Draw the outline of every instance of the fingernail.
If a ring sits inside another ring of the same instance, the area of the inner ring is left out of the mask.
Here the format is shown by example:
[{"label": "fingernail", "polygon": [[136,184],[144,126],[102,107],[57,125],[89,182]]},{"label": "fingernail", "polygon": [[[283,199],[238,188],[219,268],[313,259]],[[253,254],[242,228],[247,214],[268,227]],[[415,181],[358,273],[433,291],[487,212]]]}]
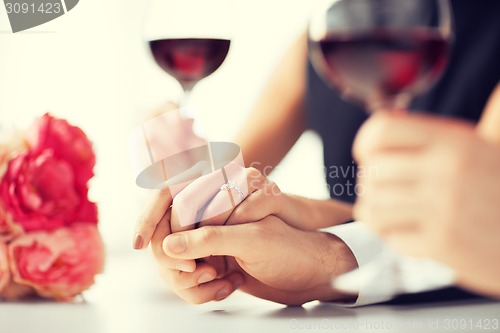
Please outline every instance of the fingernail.
[{"label": "fingernail", "polygon": [[166,240],[167,246],[170,251],[174,253],[179,253],[183,252],[187,249],[186,238],[185,236],[180,234],[176,235],[175,234],[166,238]]},{"label": "fingernail", "polygon": [[142,236],[139,234],[138,233],[135,237],[134,241],[133,248],[137,250],[140,249],[142,249],[144,241]]},{"label": "fingernail", "polygon": [[229,296],[229,295],[231,292],[229,289],[225,288],[223,288],[217,292],[215,296],[215,300],[219,301],[224,299]]},{"label": "fingernail", "polygon": [[185,262],[181,261],[180,262],[176,262],[175,266],[177,270],[183,271],[186,272],[191,272],[193,271],[191,266]]},{"label": "fingernail", "polygon": [[201,275],[198,280],[198,284],[202,284],[210,281],[214,278],[212,274],[208,273],[205,273]]}]

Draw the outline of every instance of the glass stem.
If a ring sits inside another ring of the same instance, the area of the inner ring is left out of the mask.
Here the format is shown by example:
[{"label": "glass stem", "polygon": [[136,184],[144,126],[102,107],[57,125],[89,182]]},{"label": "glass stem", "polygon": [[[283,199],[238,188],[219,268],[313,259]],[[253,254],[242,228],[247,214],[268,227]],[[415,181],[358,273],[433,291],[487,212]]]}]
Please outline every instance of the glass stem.
[{"label": "glass stem", "polygon": [[[200,120],[196,119],[196,114],[193,108],[189,104],[192,90],[195,84],[183,83],[185,84],[181,84],[183,89],[183,94],[181,98],[179,103],[181,116],[187,119],[193,119],[193,123]],[[208,151],[211,172],[215,172],[215,164],[212,149],[209,141],[206,134],[202,135],[206,143]]]},{"label": "glass stem", "polygon": [[373,114],[377,112],[386,112],[402,114],[407,113],[410,103],[412,97],[407,94],[402,94],[402,95],[389,99],[378,100],[374,101],[369,101],[367,104],[367,108],[370,114]]},{"label": "glass stem", "polygon": [[193,109],[189,106],[191,97],[192,89],[193,86],[187,86],[183,85],[183,93],[179,101],[179,105],[181,113],[182,116],[187,119],[194,119],[195,115]]}]

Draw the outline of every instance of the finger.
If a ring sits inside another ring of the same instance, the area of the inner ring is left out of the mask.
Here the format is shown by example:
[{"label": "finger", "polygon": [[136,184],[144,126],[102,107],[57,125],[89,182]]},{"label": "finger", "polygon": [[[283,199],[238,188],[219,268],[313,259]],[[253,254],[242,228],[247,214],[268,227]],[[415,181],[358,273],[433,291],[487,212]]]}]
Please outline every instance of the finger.
[{"label": "finger", "polygon": [[391,149],[411,149],[420,148],[428,144],[429,140],[428,136],[423,134],[428,131],[422,129],[418,121],[409,115],[405,116],[382,113],[377,113],[368,119],[359,130],[356,136],[353,147],[353,155],[355,159],[361,161],[365,158],[369,157],[373,153]]},{"label": "finger", "polygon": [[163,241],[166,236],[170,234],[170,222],[171,210],[169,209],[164,215],[156,227],[151,240],[151,248],[157,262],[160,267],[160,270],[163,271],[167,269],[188,272],[193,272],[196,268],[196,262],[193,260],[188,260],[174,259],[166,255],[163,250],[162,245]]},{"label": "finger", "polygon": [[471,125],[462,121],[447,119],[443,117],[432,116],[421,114],[398,115],[383,113],[385,114],[375,114],[366,121],[357,134],[353,147],[353,153],[357,161],[361,160],[372,154],[385,150],[419,150],[425,148],[434,142],[438,138],[446,137],[443,133],[448,132],[461,131],[465,128],[470,129]]},{"label": "finger", "polygon": [[421,165],[421,154],[412,153],[412,152],[387,152],[368,157],[360,163],[357,174],[359,183],[370,182],[380,184],[398,182],[406,182],[411,183],[416,181],[420,178],[421,174],[424,169]]},{"label": "finger", "polygon": [[240,184],[244,184],[246,188],[246,177],[241,177],[238,179],[234,179],[234,188],[220,189],[206,206],[203,210],[200,226],[211,225],[221,225],[225,224],[234,208],[240,204],[244,199],[244,192],[241,191]]},{"label": "finger", "polygon": [[210,265],[211,266],[216,270],[216,277],[219,278],[225,276],[230,268],[228,264],[228,257],[226,256],[211,256],[203,259],[202,263],[203,262]]},{"label": "finger", "polygon": [[266,189],[259,189],[246,198],[239,206],[234,209],[226,223],[226,225],[233,225],[258,221],[274,213],[276,204],[275,202],[278,197],[274,195],[269,195],[266,193]]},{"label": "finger", "polygon": [[200,304],[212,301],[219,301],[226,298],[241,286],[244,284],[244,278],[242,274],[237,272],[234,272],[223,278],[199,285],[190,289],[178,290],[177,289],[176,294],[189,303]]},{"label": "finger", "polygon": [[212,200],[209,201],[206,206],[201,209],[202,214],[203,215],[199,218],[200,222],[199,226],[214,225],[224,225],[229,217],[234,206],[238,204],[242,201],[240,200],[236,202],[234,200],[238,198],[230,192],[234,190],[220,190],[215,195]]},{"label": "finger", "polygon": [[187,289],[192,288],[204,283],[207,283],[216,279],[217,273],[215,269],[212,265],[205,263],[199,263],[197,266],[195,271],[191,272],[186,272],[175,270],[169,269],[162,266],[160,271],[162,277],[172,289],[177,290]]},{"label": "finger", "polygon": [[244,260],[250,256],[254,256],[258,247],[260,242],[264,241],[261,236],[260,223],[251,223],[245,224],[226,226],[206,226],[193,230],[172,234],[166,237],[163,243],[163,249],[166,254],[174,258],[185,259],[191,259],[204,258],[213,255],[226,255],[236,257]]},{"label": "finger", "polygon": [[[245,169],[236,162],[231,162],[222,168],[202,177],[197,179],[176,196],[174,200],[174,213],[171,224],[172,232],[178,232],[193,228],[192,225],[209,217],[214,217],[232,209],[235,204],[234,200],[224,201],[222,195],[209,209],[210,216],[203,217],[204,211],[206,211],[210,203],[221,190],[221,185],[240,179],[245,179]],[[238,189],[246,196],[248,192],[248,188],[245,180],[238,183]],[[220,221],[216,224],[223,224]],[[222,215],[219,219],[223,219]]]},{"label": "finger", "polygon": [[410,256],[414,257],[431,258],[436,255],[432,249],[432,244],[426,244],[425,239],[421,233],[414,228],[406,228],[387,234],[383,237],[388,245],[399,253]]},{"label": "finger", "polygon": [[[254,193],[267,184],[267,178],[254,168],[248,168],[243,172],[231,173],[238,178],[232,179],[235,184],[235,188],[229,188],[225,190],[220,190],[209,203],[205,208],[200,226],[211,225],[221,225],[226,224],[228,219],[237,208],[244,202],[249,199],[252,195]],[[259,209],[257,206],[255,209]]]},{"label": "finger", "polygon": [[[355,205],[353,212],[355,218],[366,223],[372,229],[382,235],[389,234],[395,231],[410,229],[419,227],[425,216],[426,207],[416,194],[413,186],[409,188],[406,186],[401,187],[393,186],[378,190],[375,195],[366,195],[360,196]],[[366,192],[369,193],[369,187]]]},{"label": "finger", "polygon": [[166,188],[167,189],[156,190],[152,190],[144,212],[139,219],[136,225],[135,232],[135,236],[133,245],[134,249],[142,249],[147,247],[155,230],[157,225],[165,213],[172,203],[172,197],[170,189]]}]

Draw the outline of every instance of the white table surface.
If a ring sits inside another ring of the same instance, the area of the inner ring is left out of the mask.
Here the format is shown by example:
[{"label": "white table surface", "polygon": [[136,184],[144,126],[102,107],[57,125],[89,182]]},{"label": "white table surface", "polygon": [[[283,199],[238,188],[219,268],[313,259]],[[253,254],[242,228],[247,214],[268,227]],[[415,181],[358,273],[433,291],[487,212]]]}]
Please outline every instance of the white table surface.
[{"label": "white table surface", "polygon": [[[160,332],[267,332],[416,332],[500,332],[493,327],[493,320],[500,320],[500,302],[480,300],[424,305],[398,306],[372,306],[353,309],[312,302],[303,307],[289,308],[270,302],[261,300],[238,292],[224,301],[200,305],[190,305],[178,299],[164,287],[148,253],[131,252],[125,255],[109,257],[105,271],[94,287],[85,293],[85,299],[69,304],[62,304],[45,301],[37,301],[17,303],[0,303],[0,333],[70,333],[87,332],[91,333]],[[482,323],[483,329],[474,327]]]}]

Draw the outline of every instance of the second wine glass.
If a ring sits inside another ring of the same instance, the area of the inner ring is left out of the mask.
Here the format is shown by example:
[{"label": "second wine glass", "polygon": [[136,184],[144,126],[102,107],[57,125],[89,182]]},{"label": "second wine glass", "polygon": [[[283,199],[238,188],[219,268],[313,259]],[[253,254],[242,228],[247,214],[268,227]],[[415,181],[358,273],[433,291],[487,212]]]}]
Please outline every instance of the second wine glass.
[{"label": "second wine glass", "polygon": [[364,105],[369,113],[379,110],[406,109],[413,98],[428,89],[442,73],[446,65],[451,37],[451,11],[447,0],[331,0],[323,3],[312,18],[309,31],[311,58],[316,69],[334,89],[338,90],[344,97]]},{"label": "second wine glass", "polygon": [[[445,69],[452,37],[451,10],[448,0],[326,0],[321,3],[311,20],[309,28],[310,52],[311,60],[315,68],[328,84],[346,98],[365,107],[367,112],[405,112],[414,97],[426,91],[440,76]],[[356,293],[366,285],[378,281],[378,292],[383,293],[387,290],[397,288],[394,284],[405,284],[405,292],[434,288],[452,282],[454,276],[452,271],[433,262],[414,259],[400,260],[387,250],[359,269],[334,279],[334,287],[349,292]],[[428,270],[438,274],[425,274]],[[389,274],[379,275],[388,270]],[[383,279],[388,276],[393,280]]]}]

